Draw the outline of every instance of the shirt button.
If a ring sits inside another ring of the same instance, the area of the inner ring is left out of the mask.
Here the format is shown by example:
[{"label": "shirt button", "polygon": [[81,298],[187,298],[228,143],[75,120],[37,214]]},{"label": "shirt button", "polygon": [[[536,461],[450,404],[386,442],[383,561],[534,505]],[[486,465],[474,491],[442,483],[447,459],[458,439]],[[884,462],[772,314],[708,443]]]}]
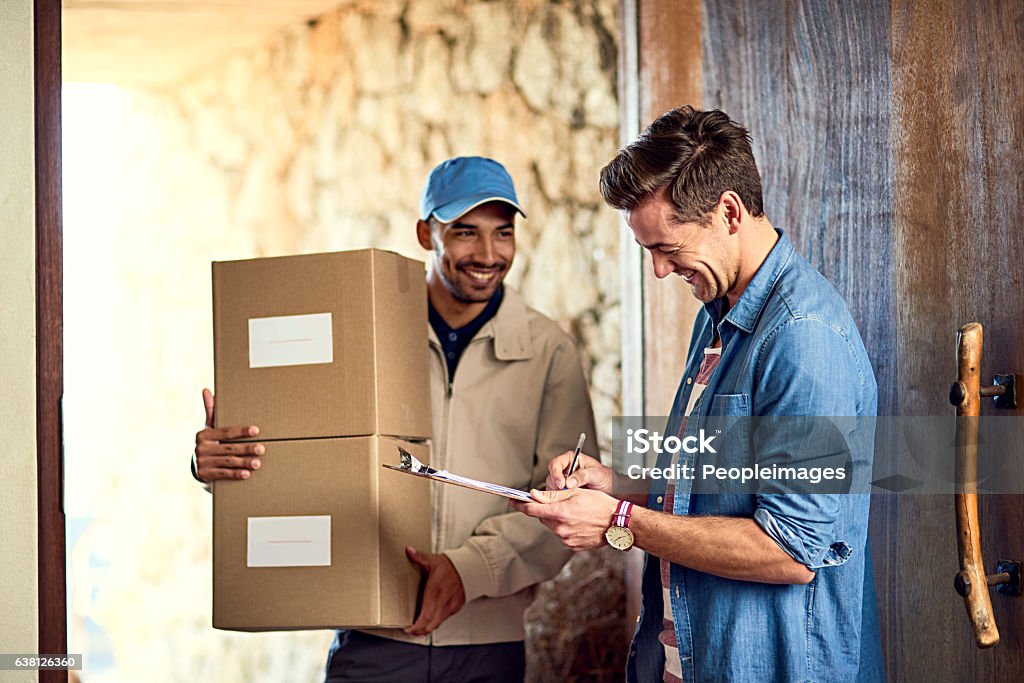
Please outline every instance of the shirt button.
[{"label": "shirt button", "polygon": [[657,503],[661,504],[662,502],[663,504],[663,496],[658,495],[656,499]]},{"label": "shirt button", "polygon": [[448,351],[447,356],[449,359],[454,359],[455,355],[454,352],[449,352]]},{"label": "shirt button", "polygon": [[675,589],[675,596],[677,599],[679,598],[681,593],[679,588],[678,585]]},{"label": "shirt button", "polygon": [[686,381],[687,385],[693,384],[692,383],[692,378],[688,377]]},{"label": "shirt button", "polygon": [[458,337],[457,333],[453,332],[449,333],[448,337],[450,341],[455,341],[459,338]]}]

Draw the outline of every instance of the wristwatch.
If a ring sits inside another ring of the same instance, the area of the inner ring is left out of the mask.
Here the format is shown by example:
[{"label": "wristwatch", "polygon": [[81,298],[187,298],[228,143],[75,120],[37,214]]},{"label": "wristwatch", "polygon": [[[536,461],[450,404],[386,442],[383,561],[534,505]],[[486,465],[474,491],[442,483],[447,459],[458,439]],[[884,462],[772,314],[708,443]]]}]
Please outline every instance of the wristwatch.
[{"label": "wristwatch", "polygon": [[632,532],[628,527],[630,515],[633,503],[624,500],[619,502],[615,513],[612,519],[612,523],[605,533],[606,540],[611,547],[621,551],[627,551],[634,545],[634,536]]}]

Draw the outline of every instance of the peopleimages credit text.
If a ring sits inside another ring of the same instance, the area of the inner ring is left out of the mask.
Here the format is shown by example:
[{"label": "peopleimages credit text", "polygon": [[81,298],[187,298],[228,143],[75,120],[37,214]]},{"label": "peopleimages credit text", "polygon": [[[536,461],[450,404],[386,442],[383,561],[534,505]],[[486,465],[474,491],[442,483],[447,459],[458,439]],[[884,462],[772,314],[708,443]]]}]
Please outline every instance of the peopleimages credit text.
[{"label": "peopleimages credit text", "polygon": [[[846,480],[846,467],[806,467],[772,464],[757,464],[741,467],[722,467],[712,464],[694,466],[683,463],[674,462],[666,467],[646,467],[638,464],[630,465],[625,472],[633,480],[646,479],[694,480],[699,475],[702,480],[734,481],[744,483],[751,481],[802,481],[814,484],[829,480]],[[717,435],[707,435],[702,428],[698,434],[682,437],[672,436],[664,437],[658,432],[646,429],[627,429],[627,454],[644,455],[648,453],[662,454],[695,453],[717,454],[714,443]]]}]

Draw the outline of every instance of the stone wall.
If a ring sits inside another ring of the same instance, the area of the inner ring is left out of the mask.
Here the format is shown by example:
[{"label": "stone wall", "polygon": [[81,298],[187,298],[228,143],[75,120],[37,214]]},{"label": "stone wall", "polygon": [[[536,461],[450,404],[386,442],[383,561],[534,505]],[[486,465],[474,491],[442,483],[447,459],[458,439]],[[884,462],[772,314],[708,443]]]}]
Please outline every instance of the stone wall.
[{"label": "stone wall", "polygon": [[[532,305],[558,320],[584,351],[603,449],[610,449],[610,417],[619,413],[619,315],[618,216],[599,202],[597,171],[616,151],[618,136],[616,89],[617,18],[615,0],[472,2],[464,0],[357,0],[310,24],[288,30],[264,48],[211,67],[164,92],[69,89],[65,116],[66,184],[69,518],[81,528],[71,534],[73,641],[116,662],[117,680],[248,681],[317,680],[328,638],[324,633],[254,635],[217,632],[209,629],[209,497],[188,478],[186,465],[193,435],[203,422],[198,389],[212,383],[209,261],[376,246],[424,258],[413,234],[420,190],[429,168],[448,156],[478,154],[495,157],[508,166],[529,216],[517,229],[517,258],[508,279]],[[582,647],[622,651],[621,599],[608,619],[609,596],[621,590],[620,558],[604,553],[578,557],[561,580],[596,587],[595,605],[551,611],[563,594],[541,591],[531,624],[531,657],[537,664],[570,661],[558,680],[595,673],[595,660],[575,657]],[[532,680],[551,680],[549,670],[533,667]]]}]

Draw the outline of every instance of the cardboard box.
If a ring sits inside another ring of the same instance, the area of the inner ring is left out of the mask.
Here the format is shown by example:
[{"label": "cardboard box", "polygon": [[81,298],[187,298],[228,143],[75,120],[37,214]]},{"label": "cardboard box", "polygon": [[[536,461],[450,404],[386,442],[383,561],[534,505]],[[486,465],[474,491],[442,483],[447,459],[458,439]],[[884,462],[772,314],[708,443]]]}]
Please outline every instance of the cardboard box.
[{"label": "cardboard box", "polygon": [[217,481],[214,485],[213,627],[247,631],[372,627],[404,627],[413,623],[421,575],[405,556],[404,546],[431,551],[430,485],[420,479],[382,468],[382,464],[398,464],[397,445],[426,460],[428,447],[387,437],[374,436],[336,439],[267,442],[261,468],[245,481]]},{"label": "cardboard box", "polygon": [[214,346],[217,426],[259,425],[259,440],[340,437],[381,434],[424,440],[431,437],[427,327],[427,296],[423,263],[377,249],[213,263]]}]

